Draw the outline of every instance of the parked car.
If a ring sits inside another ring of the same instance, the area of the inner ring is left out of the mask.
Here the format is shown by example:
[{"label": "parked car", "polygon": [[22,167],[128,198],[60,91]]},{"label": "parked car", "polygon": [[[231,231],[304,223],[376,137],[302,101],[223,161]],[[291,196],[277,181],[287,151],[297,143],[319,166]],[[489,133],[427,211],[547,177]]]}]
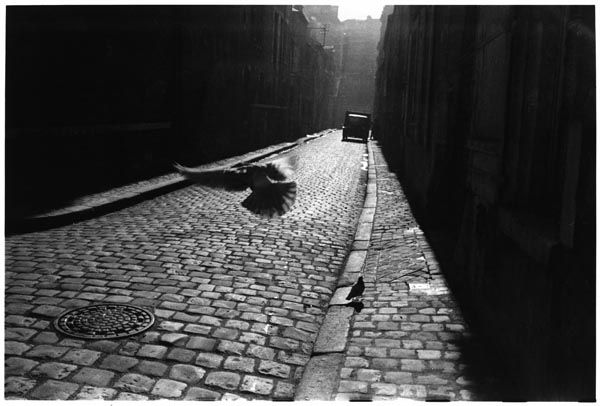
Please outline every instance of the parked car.
[{"label": "parked car", "polygon": [[369,137],[371,122],[371,114],[359,112],[347,111],[345,117],[344,123],[342,128],[343,130],[343,141],[349,138],[356,138],[363,139],[366,143]]}]

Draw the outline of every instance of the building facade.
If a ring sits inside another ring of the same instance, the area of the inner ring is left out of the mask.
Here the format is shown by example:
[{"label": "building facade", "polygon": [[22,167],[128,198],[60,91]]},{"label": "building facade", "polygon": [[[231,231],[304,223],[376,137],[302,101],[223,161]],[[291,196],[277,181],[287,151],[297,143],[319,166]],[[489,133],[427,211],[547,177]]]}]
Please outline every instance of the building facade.
[{"label": "building facade", "polygon": [[310,37],[301,6],[7,6],[6,57],[6,157],[7,210],[10,215],[33,210],[36,204],[55,204],[83,193],[152,176],[170,170],[173,160],[189,165],[201,164],[280,142],[287,141],[328,128],[333,120],[328,116],[333,78],[332,55]]},{"label": "building facade", "polygon": [[377,45],[379,41],[381,23],[380,19],[369,17],[365,20],[347,20],[342,22],[343,36],[343,61],[340,75],[341,79],[339,89],[341,104],[347,110],[371,113],[373,109],[377,56]]},{"label": "building facade", "polygon": [[333,82],[328,99],[329,100],[328,113],[330,120],[329,126],[333,128],[340,128],[343,121],[344,101],[340,88],[343,78],[343,68],[345,48],[343,40],[344,34],[342,24],[338,18],[338,6],[318,5],[308,5],[303,7],[303,11],[308,21],[308,33],[314,42],[322,45],[324,50],[331,55],[332,60]]},{"label": "building facade", "polygon": [[473,322],[506,364],[518,383],[514,389],[525,399],[581,400],[594,398],[595,370],[595,28],[594,7],[576,6],[395,6],[387,20],[378,63],[375,117],[378,137],[424,221],[435,227],[445,227],[453,237],[451,279],[473,313]]},{"label": "building facade", "polygon": [[364,20],[354,20],[338,21],[338,6],[313,6],[304,6],[304,10],[309,22],[309,32],[313,39],[323,45],[326,50],[332,53],[333,59],[334,85],[332,90],[330,111],[334,118],[332,125],[339,128],[342,124],[347,110],[371,113],[373,109],[377,52],[377,45],[379,40],[381,20],[368,17]]}]

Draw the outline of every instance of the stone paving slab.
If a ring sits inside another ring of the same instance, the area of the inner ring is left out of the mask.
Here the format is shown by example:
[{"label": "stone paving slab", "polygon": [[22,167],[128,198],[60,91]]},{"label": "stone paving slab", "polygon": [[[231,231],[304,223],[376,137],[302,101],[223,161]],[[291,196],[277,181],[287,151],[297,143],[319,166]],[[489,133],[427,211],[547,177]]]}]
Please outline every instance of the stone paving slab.
[{"label": "stone paving slab", "polygon": [[370,237],[372,230],[372,223],[370,222],[360,222],[355,236],[355,241],[366,241],[370,239]]},{"label": "stone paving slab", "polygon": [[342,352],[346,347],[348,331],[350,326],[350,321],[354,312],[353,308],[340,306],[330,306],[324,321],[321,326],[313,350],[313,354],[329,353],[336,352]]},{"label": "stone paving slab", "polygon": [[339,372],[343,363],[344,355],[341,353],[334,353],[332,354],[325,354],[312,357],[306,367],[305,374],[306,378],[302,380],[296,392],[295,400],[299,401],[326,400],[332,400],[338,381]]},{"label": "stone paving slab", "polygon": [[[370,223],[372,224],[374,222],[375,208],[368,208],[368,207],[363,209],[361,216],[359,219],[359,224],[364,223]],[[367,197],[369,197],[369,193],[377,193],[375,192],[369,192],[369,189],[367,189]],[[368,240],[369,238],[370,240],[370,234],[369,236]],[[368,180],[371,181],[371,179]]]},{"label": "stone paving slab", "polygon": [[343,287],[337,288],[329,304],[330,306],[337,305],[344,305],[350,302],[346,299],[352,288],[352,286],[346,286],[348,287]]},{"label": "stone paving slab", "polygon": [[353,285],[356,281],[358,277],[362,274],[363,267],[366,259],[367,254],[367,250],[352,250],[349,255],[342,274],[339,279],[337,285],[339,287],[344,287]]},{"label": "stone paving slab", "polygon": [[374,194],[366,198],[364,205],[365,208],[375,208],[377,205],[377,198],[375,194]]}]

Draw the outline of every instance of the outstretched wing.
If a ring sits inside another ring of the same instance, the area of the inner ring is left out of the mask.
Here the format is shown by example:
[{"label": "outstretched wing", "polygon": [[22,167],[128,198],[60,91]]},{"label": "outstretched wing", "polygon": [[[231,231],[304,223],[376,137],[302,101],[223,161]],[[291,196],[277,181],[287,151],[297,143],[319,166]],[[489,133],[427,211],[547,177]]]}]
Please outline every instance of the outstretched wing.
[{"label": "outstretched wing", "polygon": [[257,164],[256,166],[263,168],[266,175],[271,179],[277,181],[282,181],[288,178],[293,175],[297,168],[298,162],[298,157],[294,155],[282,158],[269,162],[262,164]]},{"label": "outstretched wing", "polygon": [[201,169],[185,167],[175,162],[174,166],[177,171],[189,179],[196,183],[211,187],[237,191],[244,190],[251,186],[252,182],[252,176],[248,169],[244,168],[233,169],[225,167],[222,167],[214,169]]},{"label": "outstretched wing", "polygon": [[196,183],[212,187],[217,187],[232,190],[243,190],[250,187],[253,192],[242,202],[242,206],[260,216],[269,218],[281,216],[289,211],[295,202],[296,196],[296,182],[283,182],[293,175],[299,159],[295,156],[278,159],[262,164],[238,165],[231,167],[223,167],[207,170],[185,167],[175,162],[174,166],[180,173]]}]

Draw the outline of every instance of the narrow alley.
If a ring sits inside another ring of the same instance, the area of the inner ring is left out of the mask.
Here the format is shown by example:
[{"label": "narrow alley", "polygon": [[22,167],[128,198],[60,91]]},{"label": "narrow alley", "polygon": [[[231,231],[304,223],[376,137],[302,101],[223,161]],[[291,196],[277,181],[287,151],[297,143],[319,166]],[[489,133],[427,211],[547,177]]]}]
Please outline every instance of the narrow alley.
[{"label": "narrow alley", "polygon": [[[363,143],[341,142],[340,132],[333,132],[286,152],[300,157],[298,202],[290,214],[278,220],[259,220],[239,206],[241,195],[194,185],[102,217],[46,231],[10,237],[6,241],[6,397],[12,399],[253,399],[292,399],[313,352],[313,347],[351,245],[365,196],[366,171],[361,168],[367,152]],[[398,187],[375,146],[377,167],[377,212],[364,272],[365,278],[364,308],[351,316],[352,324],[339,368],[339,384],[330,399],[359,398],[471,399],[471,381],[464,377],[464,365],[457,343],[465,332],[465,325],[445,285],[433,256]],[[156,318],[154,325],[140,335],[116,339],[85,340],[66,336],[54,328],[53,321],[65,311],[98,303],[128,304],[150,309]],[[412,283],[428,284],[426,291],[408,291]]]},{"label": "narrow alley", "polygon": [[459,401],[596,401],[596,217],[596,51],[594,5],[385,5],[378,1],[335,5],[186,4],[182,5],[7,5],[6,14],[4,278],[5,400],[60,400]]}]

